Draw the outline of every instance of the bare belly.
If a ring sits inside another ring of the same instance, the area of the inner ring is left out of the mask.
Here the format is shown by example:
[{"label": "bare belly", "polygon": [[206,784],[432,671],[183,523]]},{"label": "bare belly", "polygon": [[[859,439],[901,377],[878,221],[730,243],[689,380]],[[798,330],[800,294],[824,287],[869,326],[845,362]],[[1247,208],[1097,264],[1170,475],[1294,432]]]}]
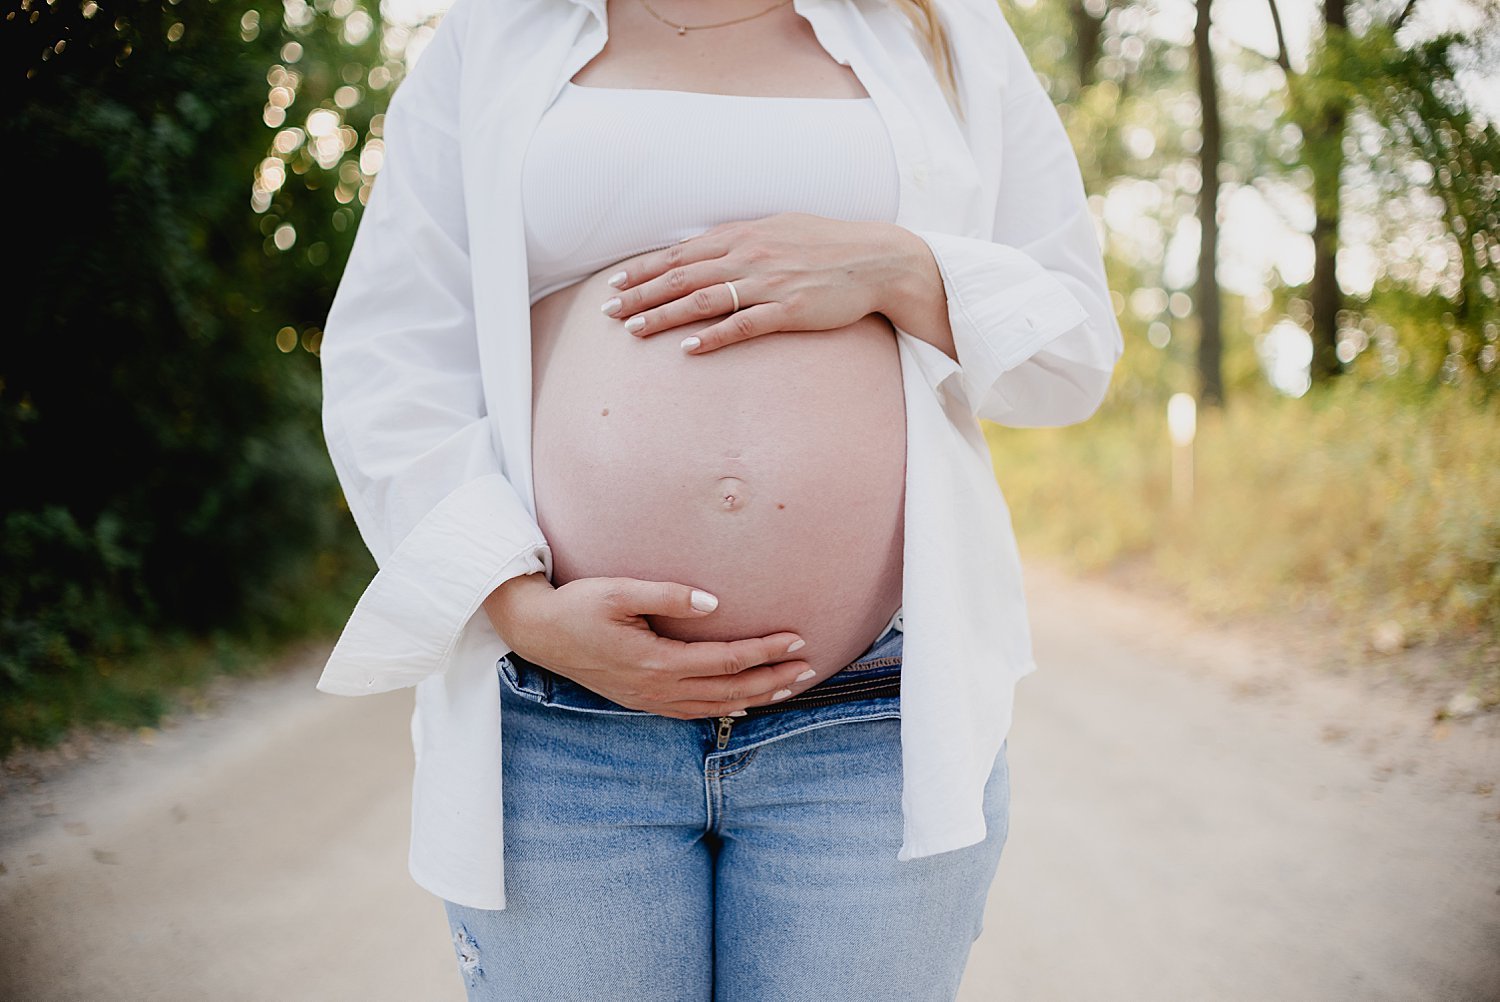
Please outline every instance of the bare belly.
[{"label": "bare belly", "polygon": [[604,281],[628,259],[538,301],[531,310],[533,349],[533,468],[538,522],[552,549],[555,586],[583,577],[620,576],[685,583],[719,596],[718,610],[697,620],[649,617],[657,634],[681,640],[734,640],[791,629],[808,641],[799,654],[823,675],[850,663],[872,643],[901,603],[905,454],[905,414],[899,355],[892,325],[877,313],[834,331],[779,332],[690,357],[678,346],[683,337],[715,321],[696,322],[640,339],[625,331],[619,319],[602,316],[598,305],[615,292]]}]

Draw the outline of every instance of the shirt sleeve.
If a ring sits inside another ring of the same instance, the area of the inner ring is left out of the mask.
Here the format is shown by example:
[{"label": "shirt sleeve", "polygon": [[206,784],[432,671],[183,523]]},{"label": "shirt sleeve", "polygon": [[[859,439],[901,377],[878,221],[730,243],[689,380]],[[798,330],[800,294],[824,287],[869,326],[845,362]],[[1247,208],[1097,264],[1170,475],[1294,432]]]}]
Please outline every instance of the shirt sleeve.
[{"label": "shirt sleeve", "polygon": [[355,522],[380,570],[355,607],[318,684],[319,690],[348,695],[389,691],[445,669],[458,636],[493,589],[513,576],[543,571],[551,578],[551,553],[535,520],[506,475],[482,391],[461,170],[458,117],[462,30],[468,4],[459,0],[440,25],[391,101],[384,120],[384,156],[325,326],[321,349],[324,431],[330,456]]},{"label": "shirt sleeve", "polygon": [[1008,72],[1003,108],[999,198],[989,241],[929,230],[913,230],[930,246],[942,278],[958,360],[930,351],[924,364],[940,367],[933,384],[956,381],[975,416],[1013,427],[1060,426],[1084,421],[1099,409],[1124,342],[1111,304],[1101,255],[1078,164],[1062,122],[1008,23],[994,10],[989,23],[998,25]]}]

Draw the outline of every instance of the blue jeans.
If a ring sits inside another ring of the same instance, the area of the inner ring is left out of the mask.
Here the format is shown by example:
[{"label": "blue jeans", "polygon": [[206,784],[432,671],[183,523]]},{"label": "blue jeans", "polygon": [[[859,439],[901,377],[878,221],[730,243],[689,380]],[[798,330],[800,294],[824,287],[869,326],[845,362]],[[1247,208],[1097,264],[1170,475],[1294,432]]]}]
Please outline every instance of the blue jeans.
[{"label": "blue jeans", "polygon": [[[980,845],[904,862],[895,859],[902,840],[899,696],[797,708],[736,719],[726,738],[718,720],[679,720],[628,709],[512,654],[501,660],[505,879],[508,903],[504,911],[481,910],[444,902],[469,1000],[692,1002],[740,1000],[953,1000],[1008,833],[1009,779],[1004,745],[984,796],[989,835]],[[833,679],[887,676],[900,670],[901,632],[893,629]]]}]

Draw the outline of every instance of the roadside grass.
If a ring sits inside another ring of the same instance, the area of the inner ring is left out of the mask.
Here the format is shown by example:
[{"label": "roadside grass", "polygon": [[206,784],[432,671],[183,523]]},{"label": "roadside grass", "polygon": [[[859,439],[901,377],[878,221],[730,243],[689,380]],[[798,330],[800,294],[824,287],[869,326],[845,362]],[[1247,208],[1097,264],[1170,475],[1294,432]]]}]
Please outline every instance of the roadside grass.
[{"label": "roadside grass", "polygon": [[0,701],[0,760],[21,748],[43,749],[57,745],[77,731],[154,728],[169,714],[192,703],[218,676],[261,677],[274,671],[287,651],[322,638],[333,640],[375,569],[362,553],[356,556],[311,561],[302,580],[283,583],[286,599],[274,604],[274,611],[251,625],[196,635],[185,631],[157,633],[145,643],[115,654],[99,650],[91,656],[60,657],[48,670],[28,673],[21,688],[5,690]]},{"label": "roadside grass", "polygon": [[1022,546],[1084,573],[1130,564],[1167,588],[1196,613],[1208,618],[1319,612],[1376,656],[1419,646],[1440,649],[1451,679],[1486,707],[1500,706],[1500,402],[1477,404],[1454,392],[1435,393],[1351,379],[1292,400],[1272,393],[1237,394],[1224,411],[1200,410],[1195,448],[1195,500],[1189,512],[1175,514],[1171,501],[1171,451],[1163,406],[1111,401],[1087,423],[1066,428],[1012,429],[986,423],[985,432]]}]

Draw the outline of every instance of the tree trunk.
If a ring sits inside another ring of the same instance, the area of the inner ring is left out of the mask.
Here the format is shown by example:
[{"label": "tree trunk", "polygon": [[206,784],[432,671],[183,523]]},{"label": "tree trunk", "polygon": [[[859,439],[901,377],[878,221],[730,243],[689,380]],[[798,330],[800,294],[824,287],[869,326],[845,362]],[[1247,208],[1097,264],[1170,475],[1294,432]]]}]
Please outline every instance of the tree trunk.
[{"label": "tree trunk", "polygon": [[1201,403],[1207,406],[1222,406],[1224,401],[1222,373],[1222,313],[1219,286],[1216,273],[1219,231],[1217,213],[1220,185],[1217,171],[1222,157],[1222,132],[1214,59],[1210,44],[1211,0],[1197,0],[1197,22],[1194,35],[1194,52],[1201,109],[1202,143],[1198,160],[1202,179],[1199,200],[1201,234],[1197,289],[1197,312],[1200,319],[1200,336],[1197,357]]},{"label": "tree trunk", "polygon": [[[1314,196],[1316,214],[1313,237],[1315,249],[1314,273],[1310,290],[1313,351],[1310,375],[1315,384],[1343,373],[1344,366],[1337,357],[1338,314],[1343,307],[1343,297],[1337,280],[1336,269],[1341,211],[1341,176],[1344,163],[1343,144],[1347,111],[1340,98],[1330,98],[1317,125],[1319,134],[1309,139],[1321,147],[1312,161]],[[1342,44],[1347,28],[1347,0],[1324,0],[1324,46]]]},{"label": "tree trunk", "polygon": [[1088,11],[1084,0],[1071,0],[1069,7],[1075,35],[1075,49],[1080,91],[1095,82],[1096,66],[1101,50],[1103,27],[1103,18],[1095,16]]}]

